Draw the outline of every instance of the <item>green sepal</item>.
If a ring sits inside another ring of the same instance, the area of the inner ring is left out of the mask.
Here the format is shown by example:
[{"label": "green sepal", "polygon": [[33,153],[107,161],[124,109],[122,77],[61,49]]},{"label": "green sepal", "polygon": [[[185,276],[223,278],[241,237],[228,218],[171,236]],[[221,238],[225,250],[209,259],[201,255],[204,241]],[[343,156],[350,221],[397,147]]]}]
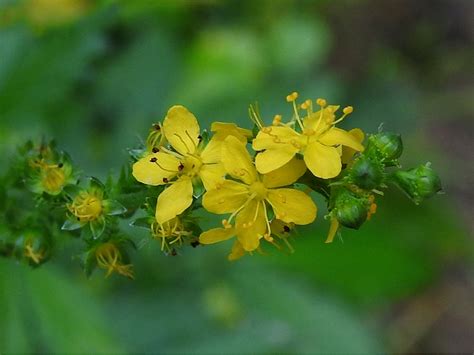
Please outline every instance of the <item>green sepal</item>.
[{"label": "green sepal", "polygon": [[81,265],[85,274],[87,278],[91,278],[90,277],[97,266],[97,261],[95,255],[95,248],[92,249],[85,252],[81,255]]},{"label": "green sepal", "polygon": [[138,218],[134,220],[130,223],[130,226],[141,228],[143,228],[149,230],[151,225],[153,222],[153,218],[151,217],[141,217],[143,218]]},{"label": "green sepal", "polygon": [[92,236],[94,239],[98,239],[103,233],[105,229],[106,225],[106,221],[105,217],[102,216],[93,221],[90,222],[90,228],[92,235]]},{"label": "green sepal", "polygon": [[61,228],[61,230],[70,231],[76,230],[81,228],[84,226],[84,222],[82,222],[73,217],[69,217],[63,224]]},{"label": "green sepal", "polygon": [[106,200],[104,201],[103,202],[103,207],[106,214],[109,215],[113,216],[117,215],[121,215],[127,212],[127,208],[125,208],[122,204],[115,200]]}]

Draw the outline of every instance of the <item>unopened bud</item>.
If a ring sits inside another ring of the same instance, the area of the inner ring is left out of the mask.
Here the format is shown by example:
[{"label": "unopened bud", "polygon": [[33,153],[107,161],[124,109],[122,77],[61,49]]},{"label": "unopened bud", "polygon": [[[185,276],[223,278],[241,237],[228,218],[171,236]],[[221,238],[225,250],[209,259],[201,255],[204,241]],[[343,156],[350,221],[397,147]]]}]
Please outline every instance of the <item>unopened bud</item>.
[{"label": "unopened bud", "polygon": [[421,203],[425,199],[431,197],[442,190],[441,182],[439,177],[435,171],[431,167],[429,163],[406,171],[397,171],[392,176],[393,179],[401,190],[402,190],[417,204]]},{"label": "unopened bud", "polygon": [[402,155],[403,151],[403,144],[400,135],[388,132],[381,132],[376,134],[369,137],[366,152],[366,154],[376,157],[380,159],[385,163],[392,163]]},{"label": "unopened bud", "polygon": [[349,174],[351,182],[355,184],[359,187],[366,190],[371,190],[377,187],[381,184],[384,177],[384,169],[382,164],[366,155],[362,155],[357,158],[352,166],[351,166]]},{"label": "unopened bud", "polygon": [[370,205],[367,198],[358,196],[345,188],[334,190],[334,207],[333,212],[340,224],[348,228],[357,229],[366,221]]}]

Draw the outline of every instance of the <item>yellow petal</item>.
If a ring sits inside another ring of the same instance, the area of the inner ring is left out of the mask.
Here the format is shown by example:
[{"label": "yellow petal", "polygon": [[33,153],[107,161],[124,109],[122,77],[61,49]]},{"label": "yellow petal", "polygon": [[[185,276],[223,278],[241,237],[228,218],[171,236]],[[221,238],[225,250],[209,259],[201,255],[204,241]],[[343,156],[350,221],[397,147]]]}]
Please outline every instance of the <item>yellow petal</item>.
[{"label": "yellow petal", "polygon": [[286,164],[294,157],[298,150],[298,149],[290,145],[283,145],[277,149],[269,149],[262,152],[258,153],[255,159],[255,164],[258,171],[262,174],[266,174],[280,168]]},{"label": "yellow petal", "polygon": [[362,151],[364,148],[360,142],[353,135],[346,131],[335,127],[333,127],[325,133],[318,137],[318,141],[323,144],[329,146],[341,145],[346,146],[358,151]]},{"label": "yellow petal", "polygon": [[334,122],[335,118],[335,112],[341,107],[337,105],[329,105],[322,110],[322,117],[321,114],[321,110],[315,112],[310,116],[303,119],[303,124],[305,128],[312,129],[318,133],[322,132],[328,128]]},{"label": "yellow petal", "polygon": [[279,189],[270,189],[267,198],[272,206],[275,213],[275,217],[280,220],[287,223],[293,223],[303,225],[308,224],[314,221],[316,217],[317,209],[315,204],[311,198],[305,193],[296,189],[284,188]]},{"label": "yellow petal", "polygon": [[221,153],[223,142],[213,137],[208,143],[200,155],[203,163],[205,164],[216,163],[221,161]]},{"label": "yellow petal", "polygon": [[204,194],[202,203],[205,209],[212,213],[221,214],[232,213],[239,209],[246,201],[249,195],[248,186],[232,180],[225,180],[218,188],[209,190]]},{"label": "yellow petal", "polygon": [[262,201],[252,201],[236,216],[236,231],[237,237],[244,250],[248,251],[252,251],[258,248],[260,239],[266,231],[266,217],[265,215]]},{"label": "yellow petal", "polygon": [[325,242],[326,243],[332,243],[335,236],[337,232],[339,227],[339,223],[337,219],[332,217],[330,227],[327,238]]},{"label": "yellow petal", "polygon": [[191,205],[192,201],[193,188],[191,180],[186,177],[182,177],[172,184],[161,193],[158,198],[156,210],[156,221],[161,224],[175,217],[183,212]]},{"label": "yellow petal", "polygon": [[268,188],[273,188],[278,187],[287,186],[295,182],[304,174],[306,170],[306,166],[303,160],[294,158],[287,163],[281,167],[263,176],[263,181],[264,185]]},{"label": "yellow petal", "polygon": [[301,135],[293,129],[289,127],[285,126],[272,126],[270,127],[266,127],[257,134],[256,138],[252,141],[252,146],[254,150],[259,151],[267,149],[279,149],[285,146],[291,146],[291,141],[294,140],[299,141]]},{"label": "yellow petal", "polygon": [[227,240],[231,238],[235,235],[235,229],[233,228],[215,228],[202,233],[199,238],[199,242],[202,244],[212,244]]},{"label": "yellow petal", "polygon": [[148,155],[135,163],[132,169],[132,173],[136,180],[142,183],[155,186],[166,183],[162,179],[169,180],[177,174],[180,161],[173,156],[162,152],[157,153]]},{"label": "yellow petal", "polygon": [[340,173],[341,169],[341,159],[339,154],[337,148],[325,146],[315,141],[310,143],[307,147],[304,153],[304,160],[309,170],[316,176],[325,179],[336,177]]},{"label": "yellow petal", "polygon": [[216,163],[214,164],[204,164],[201,168],[199,174],[200,177],[206,190],[207,191],[211,190],[217,187],[224,180],[225,172],[224,166],[220,163]]},{"label": "yellow petal", "polygon": [[[351,148],[347,147],[343,147],[342,152],[342,158],[341,156],[342,163],[347,164],[352,158],[357,151]],[[365,136],[364,132],[360,129],[359,128],[355,128],[349,131],[349,133],[361,144],[364,140]]]},{"label": "yellow petal", "polygon": [[230,261],[234,261],[239,259],[244,256],[246,252],[238,240],[236,240],[233,245],[231,252],[228,256],[228,260]]},{"label": "yellow petal", "polygon": [[247,143],[248,138],[252,137],[252,131],[250,130],[239,127],[233,123],[213,122],[211,126],[211,130],[214,134],[213,138],[223,141],[227,136],[231,135],[239,139],[243,143]]},{"label": "yellow petal", "polygon": [[232,136],[228,136],[225,140],[222,149],[222,161],[226,170],[229,175],[246,183],[249,184],[257,180],[257,173],[245,145],[236,138]]},{"label": "yellow petal", "polygon": [[196,117],[189,111],[185,107],[180,105],[177,105],[170,108],[163,123],[163,130],[166,138],[174,149],[181,154],[190,154],[194,153],[199,142],[200,129]]}]

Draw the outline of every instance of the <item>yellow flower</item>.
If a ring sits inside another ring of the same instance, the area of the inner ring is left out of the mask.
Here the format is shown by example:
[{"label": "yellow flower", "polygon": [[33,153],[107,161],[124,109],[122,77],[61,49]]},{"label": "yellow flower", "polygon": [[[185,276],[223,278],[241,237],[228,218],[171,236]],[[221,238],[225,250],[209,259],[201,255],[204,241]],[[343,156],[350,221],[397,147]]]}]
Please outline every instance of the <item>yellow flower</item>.
[{"label": "yellow flower", "polygon": [[218,182],[222,180],[225,172],[220,162],[220,153],[222,142],[213,139],[203,148],[201,144],[200,127],[194,115],[182,106],[172,106],[168,112],[163,124],[162,130],[164,135],[174,151],[161,147],[156,153],[150,154],[136,162],[133,166],[133,176],[139,181],[148,185],[169,185],[160,195],[157,203],[156,216],[157,222],[161,224],[172,219],[183,212],[191,205],[193,196],[193,183],[202,182],[206,190],[214,188]]},{"label": "yellow flower", "polygon": [[95,254],[97,265],[103,269],[107,270],[106,277],[109,277],[113,272],[117,272],[117,273],[132,279],[134,278],[133,271],[133,265],[129,264],[125,265],[122,261],[122,255],[120,251],[114,243],[108,242],[101,245],[96,249]]},{"label": "yellow flower", "polygon": [[[223,220],[223,228],[216,228],[201,234],[200,239],[201,244],[210,244],[229,239],[235,235],[240,245],[235,245],[236,251],[230,255],[238,255],[240,246],[246,251],[252,251],[258,248],[259,242],[262,237],[271,242],[273,241],[269,215],[269,207],[274,211],[275,218],[287,223],[293,223],[302,225],[312,223],[316,217],[316,206],[309,196],[301,191],[284,187],[292,184],[305,173],[306,168],[303,162],[297,159],[292,159],[284,166],[266,175],[261,175],[256,171],[246,147],[236,137],[228,136],[222,148],[222,161],[227,173],[235,180],[226,180],[219,184],[216,189],[210,190],[203,195],[203,205],[208,211],[218,214],[231,214],[228,220]],[[235,226],[231,225],[235,217]]]},{"label": "yellow flower", "polygon": [[[352,159],[355,153],[358,151],[350,147],[344,146],[342,146],[341,160],[343,164],[348,164]],[[362,130],[358,128],[354,128],[347,132],[351,134],[361,145],[365,138],[365,134]]]},{"label": "yellow flower", "polygon": [[236,137],[243,143],[247,143],[247,140],[252,137],[252,131],[237,126],[236,124],[232,123],[214,122],[211,126],[211,130],[214,134],[213,139],[221,141],[225,140],[227,136],[231,135]]},{"label": "yellow flower", "polygon": [[300,106],[308,111],[305,118],[301,119],[296,103],[297,93],[289,94],[286,100],[293,103],[294,115],[293,120],[287,124],[283,124],[280,117],[275,117],[273,126],[263,127],[260,118],[254,117],[260,126],[260,130],[253,142],[253,149],[259,152],[256,158],[256,166],[258,171],[264,174],[279,168],[288,162],[298,153],[302,154],[306,165],[315,176],[326,179],[336,177],[341,172],[341,154],[337,147],[342,146],[349,147],[357,151],[362,151],[363,147],[355,137],[346,131],[334,126],[342,120],[353,111],[352,107],[344,108],[342,117],[335,121],[335,113],[340,106],[327,106],[326,101],[318,98],[317,102],[322,108],[316,112],[312,112],[312,103],[309,99]]}]

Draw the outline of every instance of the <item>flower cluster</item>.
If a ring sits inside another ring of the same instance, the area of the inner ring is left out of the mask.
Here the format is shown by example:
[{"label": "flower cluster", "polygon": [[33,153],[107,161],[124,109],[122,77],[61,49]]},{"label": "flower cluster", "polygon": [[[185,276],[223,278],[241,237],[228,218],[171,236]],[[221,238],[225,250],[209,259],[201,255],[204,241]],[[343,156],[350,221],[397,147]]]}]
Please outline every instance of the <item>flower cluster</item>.
[{"label": "flower cluster", "polygon": [[[316,219],[318,209],[314,201],[314,193],[320,194],[327,202],[326,219],[330,220],[326,242],[332,242],[342,228],[358,229],[377,212],[376,198],[383,196],[383,189],[392,183],[403,191],[417,204],[441,190],[440,180],[429,164],[403,171],[398,160],[404,151],[400,135],[382,131],[368,136],[358,128],[346,131],[338,125],[353,112],[353,107],[328,104],[325,99],[299,101],[296,91],[286,97],[292,113],[286,120],[279,113],[266,123],[255,106],[249,107],[249,114],[254,126],[252,130],[240,127],[233,123],[213,122],[209,130],[202,130],[195,116],[184,105],[171,106],[162,122],[154,123],[143,146],[129,151],[132,159],[118,179],[109,178],[105,184],[95,178],[82,176],[73,166],[67,154],[59,151],[53,143],[27,144],[20,149],[18,162],[1,181],[0,255],[24,260],[35,267],[55,256],[57,240],[66,234],[83,239],[84,250],[79,254],[87,276],[97,267],[104,269],[107,277],[114,272],[130,278],[134,277],[128,251],[138,243],[120,229],[120,219],[127,219],[132,226],[147,228],[151,240],[157,240],[162,251],[169,255],[178,255],[183,247],[214,244],[234,239],[228,260],[236,260],[247,254],[262,253],[266,245],[294,250],[289,240],[298,226],[312,224]],[[215,225],[207,230],[202,230],[203,220],[214,215],[215,219],[206,219]],[[28,210],[18,208],[19,204],[31,206]]]}]

